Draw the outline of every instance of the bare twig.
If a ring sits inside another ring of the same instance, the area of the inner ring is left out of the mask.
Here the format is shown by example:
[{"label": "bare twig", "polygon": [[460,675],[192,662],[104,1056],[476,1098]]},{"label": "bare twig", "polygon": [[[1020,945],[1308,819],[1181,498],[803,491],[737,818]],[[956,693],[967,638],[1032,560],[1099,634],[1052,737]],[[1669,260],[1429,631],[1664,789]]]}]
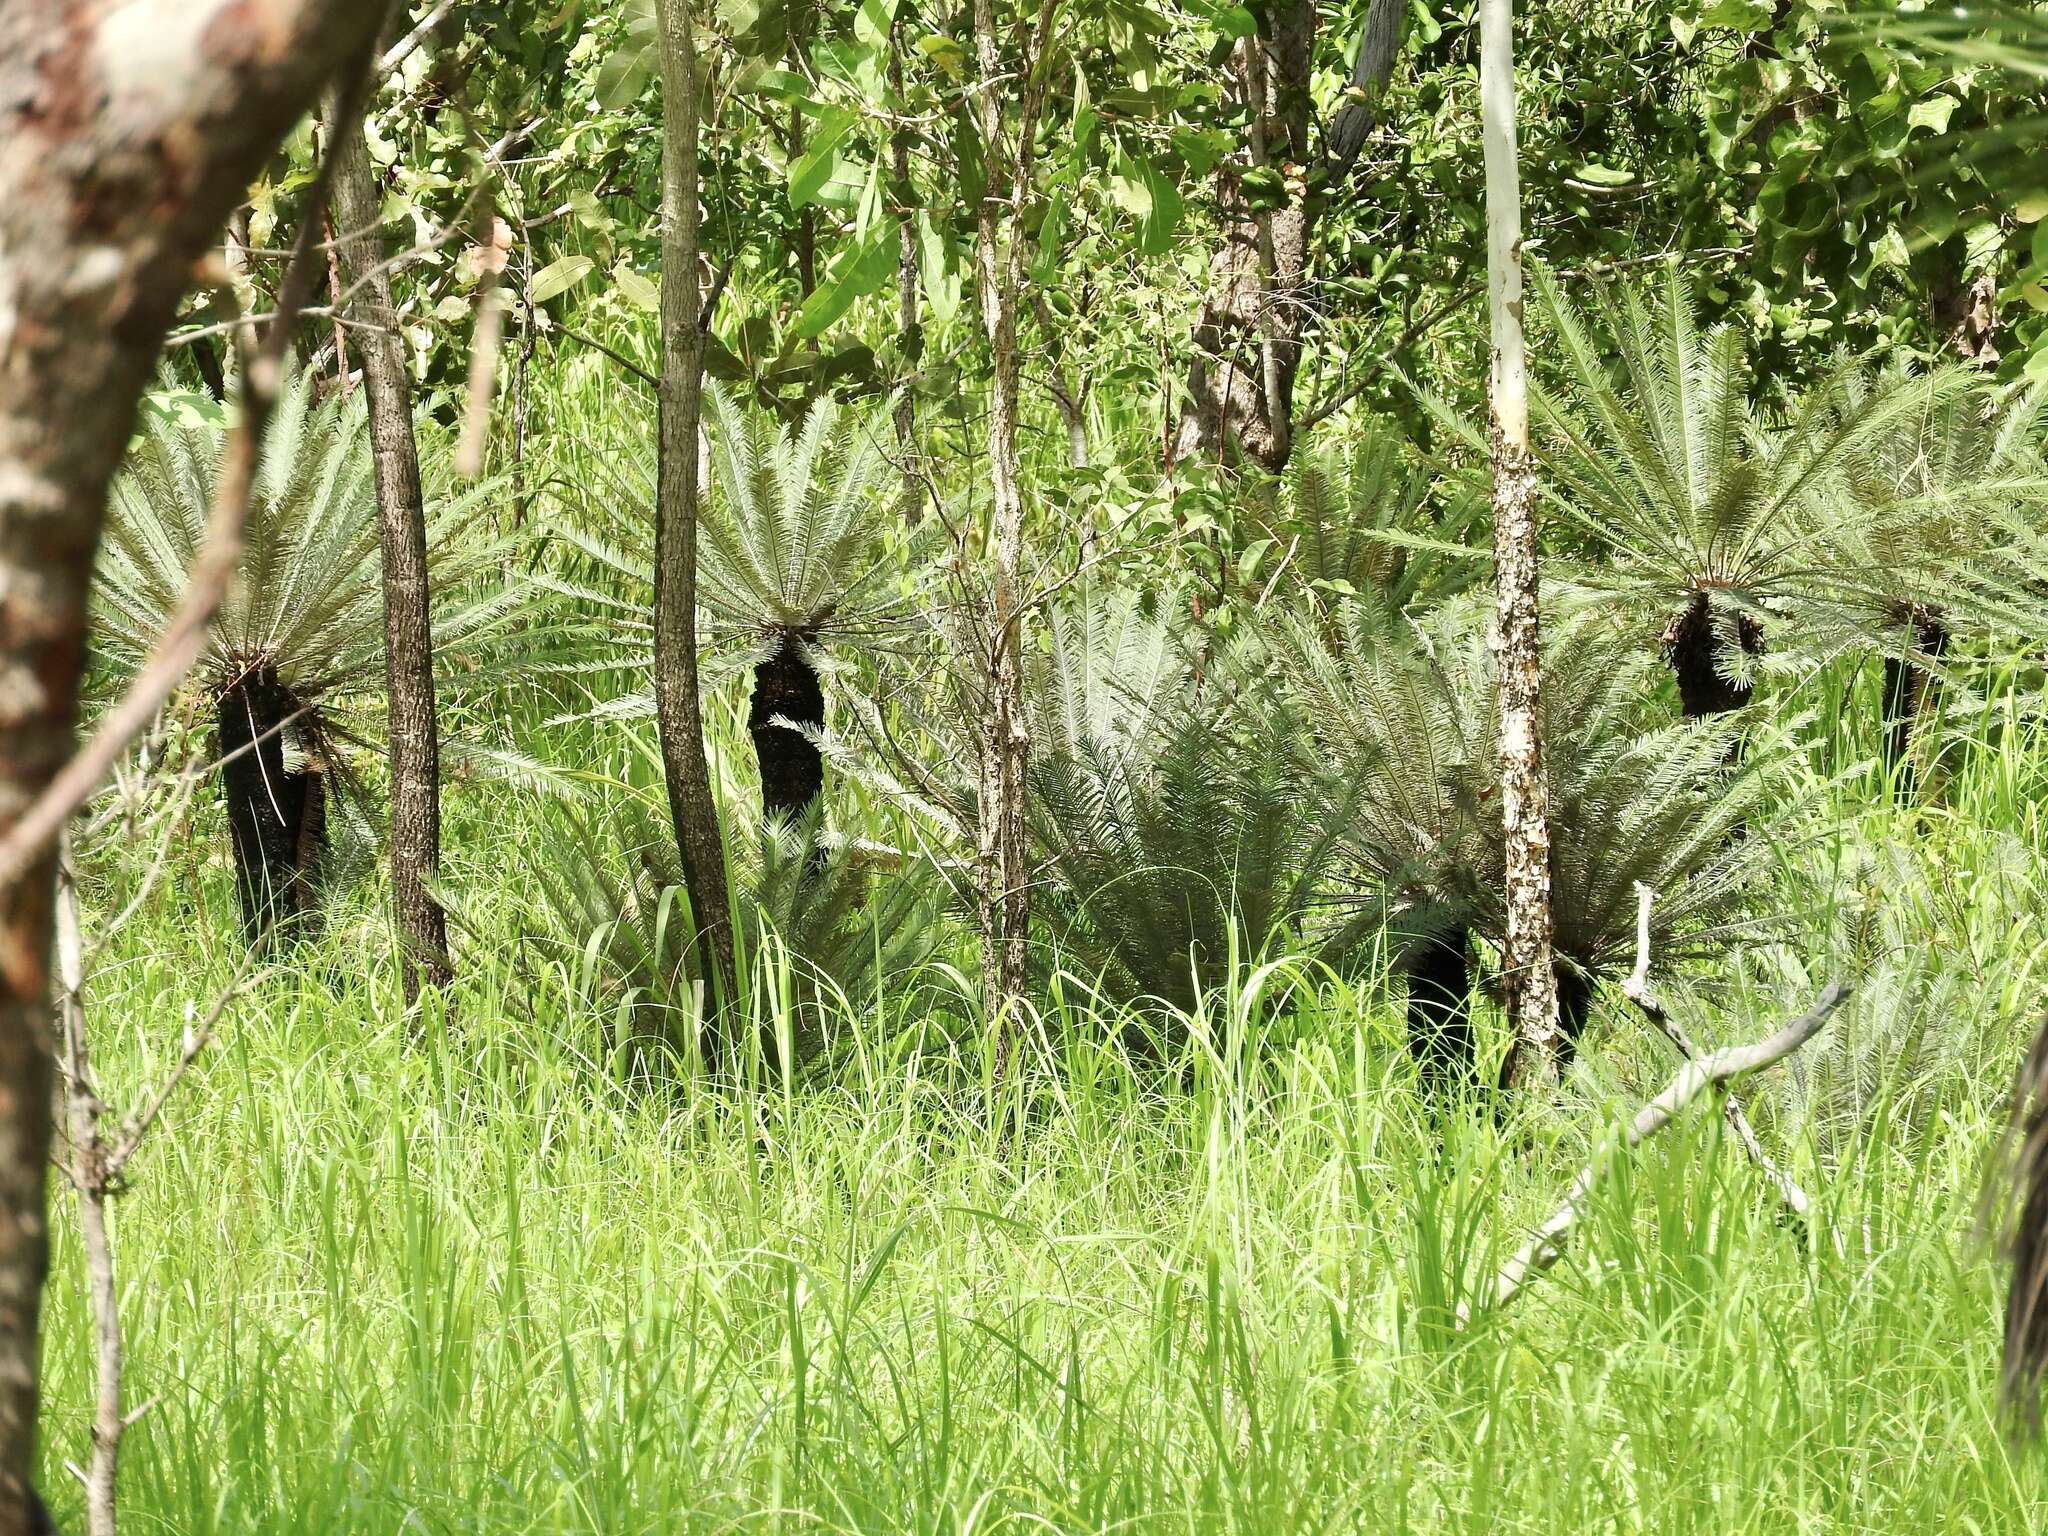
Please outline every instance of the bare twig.
[{"label": "bare twig", "polygon": [[[1668,1039],[1686,1063],[1698,1060],[1700,1054],[1686,1030],[1668,1012],[1649,987],[1650,917],[1656,893],[1647,885],[1637,881],[1638,907],[1636,967],[1623,985],[1624,993]],[[1776,1164],[1764,1150],[1735,1093],[1731,1091],[1723,1097],[1723,1116],[1753,1163],[1776,1190],[1784,1205],[1803,1227],[1811,1228],[1811,1200],[1795,1181]]]},{"label": "bare twig", "polygon": [[[1612,1161],[1613,1153],[1634,1147],[1665,1128],[1702,1093],[1779,1062],[1809,1041],[1851,992],[1847,983],[1830,982],[1811,1009],[1762,1042],[1723,1049],[1687,1062],[1664,1090],[1647,1104],[1614,1139],[1610,1139],[1576,1176],[1561,1204],[1496,1275],[1487,1305],[1498,1308],[1513,1300],[1533,1276],[1553,1266],[1562,1254],[1567,1234],[1583,1213],[1589,1196]],[[1470,1307],[1460,1304],[1460,1324],[1470,1322]]]},{"label": "bare twig", "polygon": [[379,76],[388,75],[402,64],[442,22],[453,8],[454,0],[440,0],[414,28],[378,58],[376,68]]},{"label": "bare twig", "polygon": [[119,1144],[110,1145],[100,1129],[106,1109],[92,1084],[84,1009],[84,954],[69,834],[60,845],[55,897],[59,1038],[68,1141],[64,1173],[76,1192],[94,1325],[96,1392],[88,1467],[65,1463],[85,1488],[88,1536],[117,1536],[117,1462],[123,1435],[154,1405],[154,1397],[125,1412],[122,1405],[124,1354],[114,1260],[107,1216],[110,1199],[121,1190],[122,1173],[191,1065],[210,1040],[224,1008],[255,978],[243,978],[222,994],[199,1029],[189,1027],[178,1062],[141,1113],[123,1127]]},{"label": "bare twig", "polygon": [[[293,258],[287,269],[274,318],[261,347],[243,370],[241,419],[228,440],[217,481],[205,542],[194,560],[183,599],[146,665],[103,719],[93,737],[77,751],[0,840],[0,892],[10,888],[48,848],[72,813],[93,793],[134,738],[146,729],[204,649],[209,627],[237,567],[264,432],[279,393],[294,320],[304,306],[318,265],[319,235],[334,163],[331,153],[324,158],[310,191]],[[350,70],[331,143],[358,130],[366,91],[362,70]]]}]

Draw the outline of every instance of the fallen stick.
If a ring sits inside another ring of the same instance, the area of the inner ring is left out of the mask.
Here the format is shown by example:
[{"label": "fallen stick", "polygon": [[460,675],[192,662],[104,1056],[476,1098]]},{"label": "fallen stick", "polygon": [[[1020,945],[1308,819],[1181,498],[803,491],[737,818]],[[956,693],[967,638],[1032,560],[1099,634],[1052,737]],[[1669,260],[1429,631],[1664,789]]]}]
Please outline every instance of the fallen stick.
[{"label": "fallen stick", "polygon": [[[1665,1128],[1703,1092],[1773,1065],[1799,1049],[1817,1033],[1852,990],[1847,984],[1836,980],[1824,989],[1812,1008],[1763,1041],[1719,1050],[1688,1061],[1665,1089],[1641,1109],[1622,1131],[1619,1147],[1610,1141],[1581,1169],[1557,1210],[1537,1229],[1528,1243],[1496,1274],[1490,1306],[1497,1308],[1511,1301],[1533,1276],[1553,1266],[1562,1255],[1565,1237],[1581,1216],[1587,1199],[1604,1172],[1614,1151],[1631,1149]],[[1460,1303],[1459,1325],[1470,1323],[1471,1308]]]},{"label": "fallen stick", "polygon": [[[1655,893],[1647,884],[1637,882],[1638,904],[1636,968],[1623,984],[1623,992],[1668,1039],[1687,1063],[1699,1059],[1700,1053],[1685,1029],[1672,1017],[1649,988],[1648,975],[1650,946],[1649,921]],[[1783,1204],[1805,1229],[1811,1227],[1811,1201],[1801,1187],[1766,1154],[1737,1096],[1731,1091],[1722,1098],[1723,1115],[1747,1155],[1777,1192]]]}]

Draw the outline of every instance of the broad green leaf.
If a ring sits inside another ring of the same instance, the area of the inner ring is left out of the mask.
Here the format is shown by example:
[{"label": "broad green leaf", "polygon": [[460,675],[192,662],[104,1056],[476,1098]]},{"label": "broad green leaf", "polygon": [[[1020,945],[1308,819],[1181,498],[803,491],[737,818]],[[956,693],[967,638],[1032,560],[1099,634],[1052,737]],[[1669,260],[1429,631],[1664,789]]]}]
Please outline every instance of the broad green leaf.
[{"label": "broad green leaf", "polygon": [[813,294],[805,302],[797,316],[793,334],[799,339],[809,339],[820,335],[843,316],[857,300],[878,290],[894,270],[895,241],[892,228],[878,229],[866,242],[846,249],[835,259]]},{"label": "broad green leaf", "polygon": [[788,191],[790,206],[797,209],[818,200],[826,185],[844,170],[842,146],[857,122],[856,114],[849,109],[835,108],[815,124],[804,153],[790,166]]},{"label": "broad green leaf", "polygon": [[660,298],[658,284],[641,275],[627,260],[622,259],[610,270],[614,285],[625,299],[636,308],[649,312],[659,312]]},{"label": "broad green leaf", "polygon": [[1585,162],[1573,173],[1579,180],[1602,187],[1618,187],[1628,185],[1636,180],[1635,173],[1626,169],[1611,167],[1598,162]]},{"label": "broad green leaf", "polygon": [[544,303],[567,291],[583,281],[595,267],[595,260],[588,255],[572,254],[559,258],[534,275],[529,296],[534,304]]},{"label": "broad green leaf", "polygon": [[1951,117],[1959,104],[1954,97],[1944,94],[1937,94],[1913,103],[1907,114],[1909,128],[1927,127],[1936,135],[1946,134]]},{"label": "broad green leaf", "polygon": [[629,44],[610,54],[599,67],[594,84],[594,93],[599,106],[607,111],[623,111],[631,107],[639,98],[653,74],[656,58],[655,50],[649,46]]}]

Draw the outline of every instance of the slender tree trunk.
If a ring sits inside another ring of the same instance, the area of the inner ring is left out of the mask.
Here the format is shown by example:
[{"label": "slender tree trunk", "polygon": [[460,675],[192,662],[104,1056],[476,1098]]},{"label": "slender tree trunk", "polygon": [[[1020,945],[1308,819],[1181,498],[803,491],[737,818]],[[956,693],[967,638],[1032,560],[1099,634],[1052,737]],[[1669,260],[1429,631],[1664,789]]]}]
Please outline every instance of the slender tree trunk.
[{"label": "slender tree trunk", "polygon": [[[704,743],[698,675],[696,609],[699,449],[704,343],[699,272],[699,87],[690,0],[659,0],[664,120],[662,174],[662,350],[654,591],[654,689],[668,797],[712,1016],[733,1001],[736,990],[734,948],[722,837]],[[722,1048],[721,1032],[707,1021],[707,1052]]]},{"label": "slender tree trunk", "polygon": [[[973,21],[981,86],[976,100],[987,175],[977,215],[976,270],[979,309],[992,360],[989,449],[992,502],[990,601],[976,636],[985,649],[981,669],[987,691],[978,776],[978,882],[985,1016],[995,1028],[1025,988],[1028,958],[1029,868],[1025,796],[1030,738],[1023,708],[1023,506],[1018,438],[1021,371],[1017,312],[1023,281],[1022,242],[1012,205],[1027,193],[1043,84],[1038,66],[1056,0],[1040,0],[1036,23],[1020,39],[1014,139],[1006,129],[1004,108],[1010,95],[994,0],[974,0]],[[1007,1059],[1008,1031],[998,1043],[998,1064]]]},{"label": "slender tree trunk", "polygon": [[405,357],[387,273],[379,196],[362,130],[331,147],[337,157],[332,192],[337,226],[345,233],[340,257],[346,281],[359,286],[353,310],[370,420],[380,517],[391,796],[391,876],[399,939],[403,995],[410,1008],[422,984],[444,987],[451,978],[445,913],[433,894],[440,859],[440,796],[438,738],[424,506]]},{"label": "slender tree trunk", "polygon": [[[1227,162],[1217,172],[1217,198],[1225,229],[1211,262],[1209,288],[1191,335],[1191,357],[1173,458],[1248,459],[1272,471],[1284,466],[1293,449],[1292,397],[1310,306],[1308,255],[1316,214],[1315,201],[1296,187],[1279,208],[1254,210],[1243,186],[1244,165]],[[1240,103],[1249,114],[1248,155],[1251,168],[1268,173],[1292,165],[1305,172],[1316,161],[1311,141],[1310,90],[1317,9],[1312,0],[1278,0],[1259,14],[1259,31],[1243,41],[1233,78]],[[1365,17],[1346,104],[1333,120],[1319,176],[1329,196],[1337,195],[1375,121],[1400,43],[1406,0],[1372,0]]]},{"label": "slender tree trunk", "polygon": [[1505,856],[1504,990],[1516,1037],[1509,1062],[1510,1083],[1539,1082],[1554,1075],[1559,1053],[1558,1001],[1551,946],[1548,793],[1543,764],[1536,475],[1529,444],[1511,0],[1481,0],[1481,88],[1486,189],[1491,357],[1490,385],[1497,646],[1501,704],[1500,773]]},{"label": "slender tree trunk", "polygon": [[[915,436],[916,375],[924,357],[924,334],[919,301],[920,293],[915,198],[910,173],[910,130],[900,124],[890,136],[890,172],[899,221],[897,290],[901,347],[905,376],[893,409],[901,480],[901,516],[907,525],[916,526],[923,518],[924,489]],[[889,68],[890,91],[899,112],[904,109],[904,84],[900,33],[902,14],[900,8],[891,20]]]},{"label": "slender tree trunk", "polygon": [[[0,9],[0,742],[0,829],[14,825],[71,753],[85,647],[87,593],[107,485],[132,430],[136,406],[192,269],[256,170],[340,63],[361,57],[379,19],[369,7],[337,0],[274,0],[257,14],[236,0],[141,0],[119,7],[77,5],[73,0],[8,0]],[[0,1536],[49,1528],[31,1484],[37,1408],[37,1320],[47,1253],[45,1187],[51,1129],[49,985],[53,856],[0,893]]]}]

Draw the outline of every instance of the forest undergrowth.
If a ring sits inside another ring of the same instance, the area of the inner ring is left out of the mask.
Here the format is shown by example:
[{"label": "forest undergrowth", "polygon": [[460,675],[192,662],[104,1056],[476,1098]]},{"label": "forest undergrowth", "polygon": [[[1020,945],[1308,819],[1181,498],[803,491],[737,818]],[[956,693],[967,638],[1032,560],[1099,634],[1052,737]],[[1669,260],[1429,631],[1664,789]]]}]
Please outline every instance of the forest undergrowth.
[{"label": "forest undergrowth", "polygon": [[[1875,766],[1871,669],[1813,680],[1793,746],[1797,824],[1778,821],[1769,921],[1667,997],[1704,1043],[1759,1037],[1839,973],[1859,990],[1806,1053],[1743,1089],[1766,1143],[1814,1198],[1818,1219],[1801,1232],[1707,1107],[1613,1166],[1561,1263],[1508,1307],[1456,1320],[1613,1126],[1672,1073],[1671,1051],[1612,987],[1556,1103],[1421,1097],[1397,1010],[1369,975],[1343,980],[1282,953],[1201,996],[1165,1061],[1147,1059],[1081,975],[1057,973],[998,1086],[962,952],[943,946],[866,1006],[840,1008],[808,1066],[740,1088],[640,1076],[585,961],[530,938],[548,927],[535,864],[545,805],[504,785],[473,780],[450,797],[461,981],[408,1022],[369,886],[237,1002],[130,1173],[115,1225],[133,1402],[151,1401],[123,1451],[126,1514],[133,1531],[707,1532],[729,1530],[1686,1531],[2029,1530],[2048,1496],[2048,1461],[2009,1442],[1995,1409],[2002,1279],[1976,1218],[1987,1156],[2003,1127],[2011,1057],[2039,1006],[2048,749],[2023,676],[1985,687],[1955,730],[1940,792],[1902,804]],[[233,876],[202,811],[136,918],[95,961],[89,995],[103,1082],[116,1100],[164,1078],[194,998],[216,994],[250,963],[231,921]],[[60,1204],[46,1343],[45,1486],[62,1500],[86,1442],[93,1366],[76,1227]],[[659,791],[636,734],[558,725],[554,749],[608,806]],[[148,851],[104,855],[84,889],[94,913],[131,899]],[[751,1007],[772,1028],[781,987],[775,954],[756,955]],[[727,701],[719,763],[737,773],[742,707]],[[1479,1009],[1483,1054],[1506,1044],[1492,1005]]]}]

